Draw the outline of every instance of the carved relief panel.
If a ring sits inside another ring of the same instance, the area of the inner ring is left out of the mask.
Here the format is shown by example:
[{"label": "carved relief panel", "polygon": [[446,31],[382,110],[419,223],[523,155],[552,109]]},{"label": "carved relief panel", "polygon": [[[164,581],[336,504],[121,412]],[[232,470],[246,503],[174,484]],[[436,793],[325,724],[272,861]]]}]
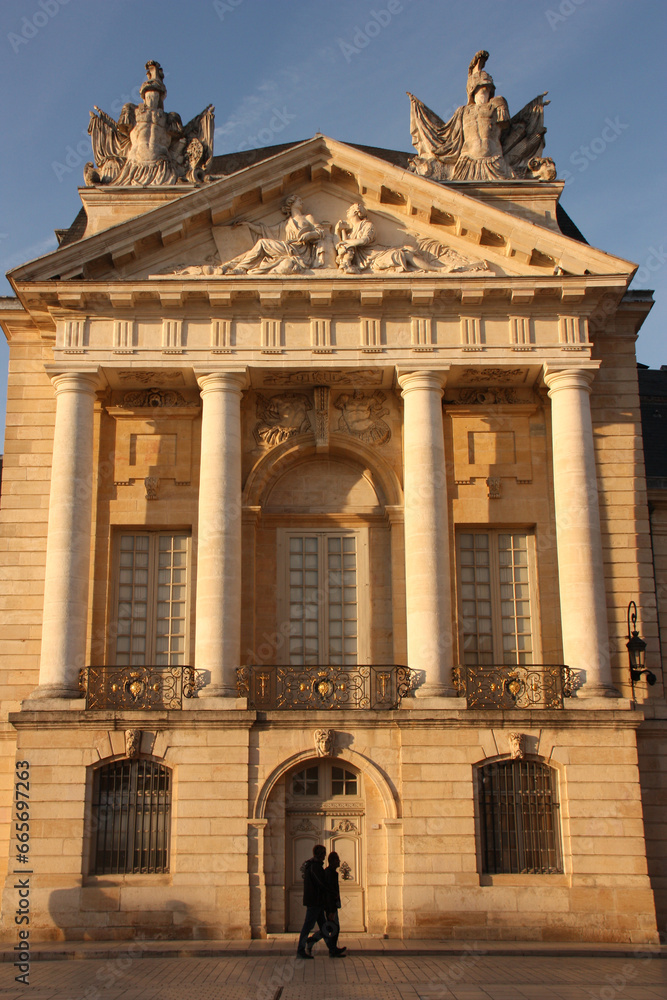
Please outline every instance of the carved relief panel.
[{"label": "carved relief panel", "polygon": [[158,480],[172,480],[178,484],[189,484],[192,478],[192,421],[200,415],[200,407],[176,390],[152,388],[128,391],[122,396],[121,405],[107,407],[107,413],[116,420],[116,437],[114,453],[114,482],[118,485],[141,481],[146,487],[148,499],[154,499]]},{"label": "carved relief panel", "polygon": [[479,406],[446,407],[452,422],[454,477],[457,484],[470,484],[480,477],[489,487],[489,498],[496,498],[500,496],[501,478],[513,478],[518,483],[530,483],[533,478],[530,429],[530,418],[537,408],[531,404],[496,405],[492,408],[485,404],[489,395],[503,390],[480,390]]}]

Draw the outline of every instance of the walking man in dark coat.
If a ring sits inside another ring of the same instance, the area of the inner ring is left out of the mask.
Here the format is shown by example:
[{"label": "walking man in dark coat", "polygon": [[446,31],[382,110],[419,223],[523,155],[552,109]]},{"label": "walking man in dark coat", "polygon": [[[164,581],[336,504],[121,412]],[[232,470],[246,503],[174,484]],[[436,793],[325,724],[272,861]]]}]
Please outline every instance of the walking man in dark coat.
[{"label": "walking man in dark coat", "polygon": [[317,923],[327,946],[331,957],[341,957],[344,953],[344,949],[338,949],[326,925],[325,905],[327,900],[327,888],[324,878],[324,860],[326,856],[326,848],[322,845],[316,845],[313,849],[313,857],[306,863],[304,873],[304,891],[303,902],[306,907],[306,913],[297,948],[297,957],[304,959],[312,959],[312,955],[306,952],[306,943],[310,932]]},{"label": "walking man in dark coat", "polygon": [[346,947],[338,948],[337,945],[340,932],[340,926],[338,912],[341,906],[338,871],[340,864],[339,855],[335,852],[331,852],[328,857],[328,867],[324,870],[323,875],[326,888],[325,907],[326,922],[314,934],[307,938],[306,947],[306,953],[311,955],[314,944],[323,938],[328,929],[332,942],[328,944],[330,952],[332,943],[339,953],[346,952]]}]

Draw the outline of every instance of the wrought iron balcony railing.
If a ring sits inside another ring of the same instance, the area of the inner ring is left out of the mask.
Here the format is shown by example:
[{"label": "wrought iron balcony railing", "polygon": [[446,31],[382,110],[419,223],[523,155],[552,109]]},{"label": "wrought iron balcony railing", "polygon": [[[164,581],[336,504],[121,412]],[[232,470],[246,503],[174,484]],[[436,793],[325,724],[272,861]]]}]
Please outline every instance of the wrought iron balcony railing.
[{"label": "wrought iron balcony railing", "polygon": [[413,674],[407,666],[381,665],[248,665],[237,670],[237,689],[240,697],[248,697],[248,707],[257,710],[317,710],[328,709],[389,710],[398,708],[401,700],[413,687]]},{"label": "wrought iron balcony railing", "polygon": [[563,709],[563,697],[571,696],[573,688],[573,675],[569,667],[562,665],[533,664],[529,665],[490,665],[486,666],[460,665],[453,670],[454,684],[460,695],[466,697],[469,708],[492,709]]},{"label": "wrought iron balcony railing", "polygon": [[191,666],[106,666],[100,667],[88,666],[81,671],[79,679],[80,688],[86,699],[86,709],[109,710],[135,710],[139,709],[160,710],[182,709],[183,698],[192,698],[203,685],[202,675]]}]

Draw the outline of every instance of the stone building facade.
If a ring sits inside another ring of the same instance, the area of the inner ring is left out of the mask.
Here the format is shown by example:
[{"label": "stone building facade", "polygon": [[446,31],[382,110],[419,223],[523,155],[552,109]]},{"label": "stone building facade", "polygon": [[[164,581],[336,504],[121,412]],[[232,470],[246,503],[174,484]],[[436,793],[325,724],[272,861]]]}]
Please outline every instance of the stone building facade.
[{"label": "stone building facade", "polygon": [[[324,137],[208,162],[202,122],[187,176],[165,162],[146,172],[138,156],[113,164],[98,148],[81,195],[84,208],[56,251],[10,272],[16,296],[0,302],[11,354],[2,518],[5,641],[2,673],[4,936],[15,939],[16,871],[29,871],[33,938],[246,937],[299,929],[302,864],[318,841],[341,854],[345,929],[389,936],[654,942],[667,908],[659,791],[666,717],[634,346],[651,295],[626,292],[636,265],[588,246],[558,204],[563,185],[534,145],[529,163],[467,148],[477,92],[493,89],[477,56],[469,76],[469,109],[446,135],[463,135],[457,176],[420,140],[416,165],[405,154],[350,145]],[[628,602],[636,601],[653,687],[644,672],[632,686],[626,646]],[[144,104],[127,114],[130,139],[159,113],[160,75],[150,63]],[[413,98],[424,135],[429,112]]]}]

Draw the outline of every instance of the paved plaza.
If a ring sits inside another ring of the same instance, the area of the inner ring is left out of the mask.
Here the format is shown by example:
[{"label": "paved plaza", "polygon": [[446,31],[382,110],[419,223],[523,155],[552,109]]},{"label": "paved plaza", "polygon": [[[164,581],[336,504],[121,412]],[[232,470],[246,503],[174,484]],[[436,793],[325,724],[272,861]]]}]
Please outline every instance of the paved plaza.
[{"label": "paved plaza", "polygon": [[544,947],[513,945],[492,948],[474,944],[454,946],[433,942],[366,942],[344,959],[332,961],[323,949],[313,961],[296,960],[283,942],[208,942],[106,946],[74,944],[36,948],[27,986],[14,982],[16,973],[5,945],[0,971],[0,1000],[173,1000],[447,1000],[623,1000],[665,1000],[667,996],[667,968],[663,949],[650,949],[638,956],[629,949],[600,948],[597,956],[595,946]]}]

